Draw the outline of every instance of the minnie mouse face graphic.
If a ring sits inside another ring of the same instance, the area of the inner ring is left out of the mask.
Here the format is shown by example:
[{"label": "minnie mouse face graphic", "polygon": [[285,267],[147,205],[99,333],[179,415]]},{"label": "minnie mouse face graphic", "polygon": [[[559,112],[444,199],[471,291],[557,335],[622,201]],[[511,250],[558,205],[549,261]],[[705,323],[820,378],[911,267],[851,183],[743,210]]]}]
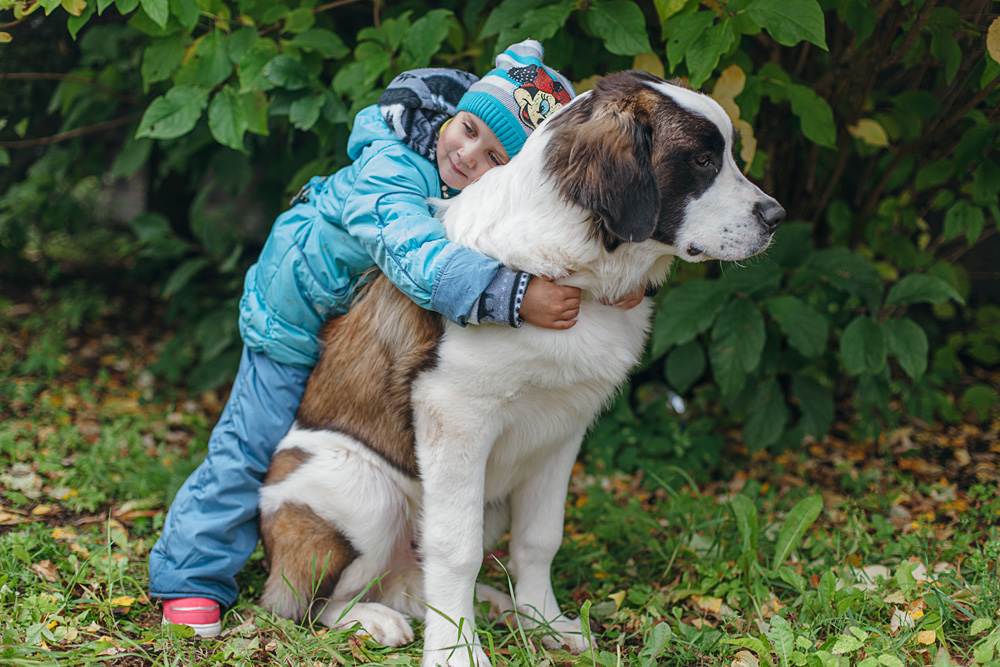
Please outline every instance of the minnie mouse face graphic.
[{"label": "minnie mouse face graphic", "polygon": [[552,78],[545,69],[535,65],[508,69],[508,75],[521,85],[512,93],[518,105],[520,119],[527,127],[533,130],[549,115],[571,100],[570,94],[560,82]]}]

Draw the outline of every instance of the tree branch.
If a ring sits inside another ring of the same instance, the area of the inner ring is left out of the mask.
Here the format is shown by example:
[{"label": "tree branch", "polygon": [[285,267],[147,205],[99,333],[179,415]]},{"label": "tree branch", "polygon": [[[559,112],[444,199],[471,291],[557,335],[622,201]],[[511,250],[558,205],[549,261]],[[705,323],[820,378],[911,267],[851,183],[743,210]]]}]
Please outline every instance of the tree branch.
[{"label": "tree branch", "polygon": [[127,124],[139,116],[138,112],[119,118],[82,127],[45,137],[5,142],[0,142],[0,148],[10,148],[14,149],[48,145],[90,134],[104,131]]}]

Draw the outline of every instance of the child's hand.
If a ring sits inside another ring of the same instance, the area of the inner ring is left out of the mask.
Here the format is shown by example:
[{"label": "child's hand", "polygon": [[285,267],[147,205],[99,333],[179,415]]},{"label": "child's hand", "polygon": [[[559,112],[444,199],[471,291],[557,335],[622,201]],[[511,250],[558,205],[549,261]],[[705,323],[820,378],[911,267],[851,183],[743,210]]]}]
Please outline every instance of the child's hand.
[{"label": "child's hand", "polygon": [[628,310],[633,308],[640,304],[645,296],[645,289],[640,288],[633,292],[626,295],[611,305],[624,310]]},{"label": "child's hand", "polygon": [[524,321],[539,327],[561,330],[567,329],[575,325],[579,313],[581,298],[581,290],[575,287],[559,285],[541,276],[535,276],[529,281],[519,314]]}]

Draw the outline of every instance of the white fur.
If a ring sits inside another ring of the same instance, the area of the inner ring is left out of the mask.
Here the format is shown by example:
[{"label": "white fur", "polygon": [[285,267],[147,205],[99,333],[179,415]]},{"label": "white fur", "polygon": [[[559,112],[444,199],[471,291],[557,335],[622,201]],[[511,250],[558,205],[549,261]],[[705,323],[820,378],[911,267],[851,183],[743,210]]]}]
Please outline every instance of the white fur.
[{"label": "white fur", "polygon": [[[547,643],[581,651],[587,648],[578,621],[562,614],[551,585],[550,566],[562,538],[564,506],[570,472],[587,427],[613,395],[641,355],[652,311],[649,298],[629,311],[605,305],[645,285],[663,282],[673,256],[695,241],[713,257],[748,256],[762,247],[756,228],[743,227],[750,187],[729,158],[716,183],[689,208],[675,248],[655,241],[626,244],[609,253],[592,233],[589,213],[563,201],[543,169],[549,135],[544,127],[531,136],[511,167],[489,171],[458,198],[442,203],[440,212],[450,238],[495,258],[505,265],[583,288],[585,296],[576,326],[563,332],[526,326],[516,330],[499,326],[459,327],[448,322],[438,350],[438,365],[418,376],[412,391],[420,481],[414,483],[347,435],[292,430],[280,446],[301,448],[314,456],[304,467],[262,494],[261,512],[272,512],[284,502],[303,502],[346,534],[361,556],[346,570],[334,594],[334,604],[360,591],[368,579],[391,571],[398,579],[370,597],[393,607],[425,608],[424,665],[490,665],[475,636],[473,594],[486,539],[494,539],[509,510],[511,571],[516,580],[514,602],[525,626],[548,628]],[[692,91],[654,86],[689,109],[714,120],[730,143],[732,126],[718,105]],[[422,564],[409,561],[409,540],[414,531],[420,536]],[[423,594],[411,573],[423,570]],[[399,629],[381,634],[400,637]]]}]

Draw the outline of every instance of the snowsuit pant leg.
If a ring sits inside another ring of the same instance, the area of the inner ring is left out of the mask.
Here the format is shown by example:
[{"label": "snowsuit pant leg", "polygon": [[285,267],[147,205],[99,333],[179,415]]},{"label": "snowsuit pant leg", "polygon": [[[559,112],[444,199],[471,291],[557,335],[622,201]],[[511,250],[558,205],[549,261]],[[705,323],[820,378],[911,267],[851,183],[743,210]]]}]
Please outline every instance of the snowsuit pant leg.
[{"label": "snowsuit pant leg", "polygon": [[227,404],[210,437],[208,456],[185,482],[170,507],[161,536],[151,551],[149,566],[151,596],[166,599],[186,597],[208,597],[227,607],[234,603],[238,593],[235,577],[259,542],[258,493],[271,458],[279,442],[291,427],[311,369],[276,362],[264,355],[244,348],[238,372]]}]

